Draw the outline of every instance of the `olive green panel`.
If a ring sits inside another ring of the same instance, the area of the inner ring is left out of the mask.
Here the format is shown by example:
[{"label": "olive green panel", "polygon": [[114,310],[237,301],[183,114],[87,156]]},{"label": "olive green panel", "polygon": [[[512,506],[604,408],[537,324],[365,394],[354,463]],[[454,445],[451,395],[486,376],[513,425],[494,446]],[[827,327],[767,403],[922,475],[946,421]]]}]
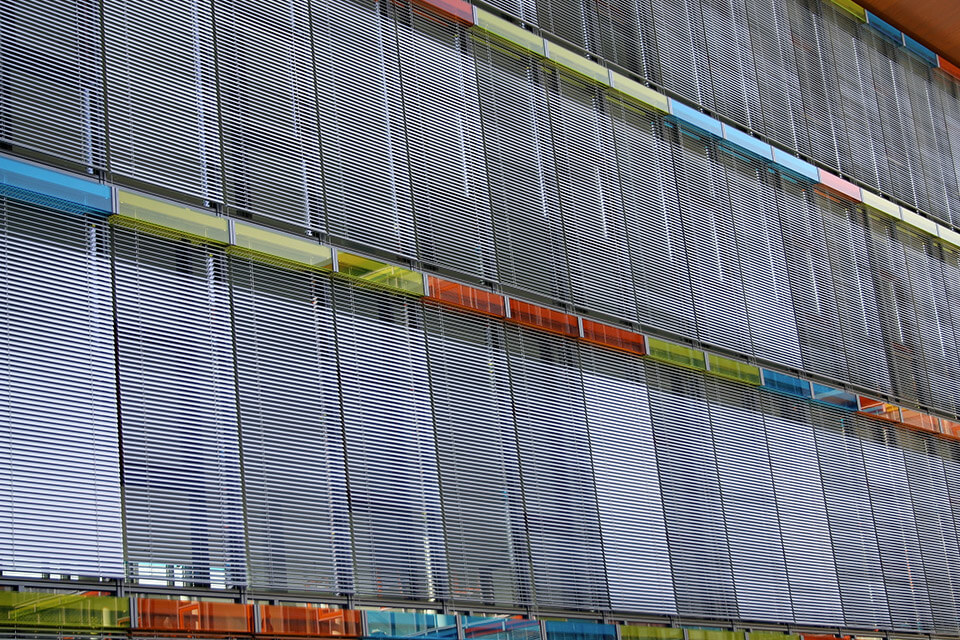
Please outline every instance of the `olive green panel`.
[{"label": "olive green panel", "polygon": [[554,62],[575,72],[606,85],[609,83],[609,73],[607,69],[601,65],[583,56],[554,43],[546,43],[547,57]]},{"label": "olive green panel", "polygon": [[664,113],[668,112],[668,101],[667,97],[646,86],[623,75],[613,71],[611,85],[614,89]]},{"label": "olive green panel", "polygon": [[129,599],[99,595],[89,595],[97,592],[85,592],[64,594],[50,593],[2,591],[0,595],[0,627],[16,627],[20,629],[37,628],[90,629],[116,629],[130,627]]},{"label": "olive green panel", "polygon": [[744,633],[740,631],[710,630],[700,629],[687,629],[688,640],[744,640]]},{"label": "olive green panel", "polygon": [[254,259],[262,259],[272,263],[287,264],[296,267],[305,267],[327,270],[332,270],[332,252],[331,248],[315,242],[237,221],[234,225],[234,246],[227,249],[229,253],[249,256]]},{"label": "olive green panel", "polygon": [[647,337],[647,346],[648,356],[654,359],[680,366],[700,370],[706,370],[706,360],[703,352],[699,350],[650,337]]},{"label": "olive green panel", "polygon": [[679,628],[665,627],[653,627],[634,625],[621,625],[620,630],[621,640],[682,640],[683,636],[683,630]]},{"label": "olive green panel", "polygon": [[136,222],[172,231],[178,234],[226,245],[229,241],[228,221],[224,218],[209,214],[187,207],[170,203],[120,189],[118,193],[117,215],[110,218],[112,222],[117,217],[126,218]]},{"label": "olive green panel", "polygon": [[425,295],[423,276],[418,272],[381,262],[373,259],[344,252],[337,251],[337,261],[339,273],[366,283],[408,294],[419,296]]},{"label": "olive green panel", "polygon": [[762,381],[759,367],[724,357],[714,354],[708,354],[709,370],[712,374],[753,385],[761,385]]},{"label": "olive green panel", "polygon": [[862,21],[866,22],[866,12],[862,7],[851,0],[829,0],[835,5],[845,10],[855,17]]},{"label": "olive green panel", "polygon": [[544,46],[542,37],[478,7],[476,11],[477,21],[475,25],[493,34],[514,43],[527,50],[542,56],[544,55]]},{"label": "olive green panel", "polygon": [[861,188],[861,199],[863,204],[876,210],[896,218],[900,218],[900,207],[896,204],[869,191]]}]

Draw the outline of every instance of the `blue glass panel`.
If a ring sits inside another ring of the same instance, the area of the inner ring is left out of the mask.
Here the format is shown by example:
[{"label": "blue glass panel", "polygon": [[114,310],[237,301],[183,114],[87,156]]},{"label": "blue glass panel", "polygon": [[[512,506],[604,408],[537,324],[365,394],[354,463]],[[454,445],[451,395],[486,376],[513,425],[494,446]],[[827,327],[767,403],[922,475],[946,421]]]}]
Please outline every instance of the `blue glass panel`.
[{"label": "blue glass panel", "polygon": [[547,640],[616,640],[616,630],[614,625],[582,621],[545,621]]},{"label": "blue glass panel", "polygon": [[815,166],[787,152],[773,148],[773,162],[792,173],[815,182],[819,182],[819,175]]},{"label": "blue glass panel", "polygon": [[675,117],[695,127],[718,137],[722,137],[722,124],[717,120],[677,101],[670,97],[669,101],[670,113]]},{"label": "blue glass panel", "polygon": [[408,612],[380,611],[365,611],[369,637],[384,638],[408,638],[412,637],[455,640],[457,636],[456,619],[455,615]]},{"label": "blue glass panel", "polygon": [[733,144],[753,154],[768,160],[773,160],[773,153],[770,145],[739,130],[733,127],[723,124],[723,129],[724,139]]},{"label": "blue glass panel", "polygon": [[112,207],[111,189],[107,186],[63,173],[23,162],[0,156],[0,192],[9,196],[69,211],[95,211],[110,214]]},{"label": "blue glass panel", "polygon": [[879,31],[884,35],[890,38],[899,44],[903,45],[902,32],[869,11],[866,11],[867,23]]},{"label": "blue glass panel", "polygon": [[764,387],[776,392],[803,398],[811,398],[810,384],[807,381],[791,376],[767,369],[763,369]]},{"label": "blue glass panel", "polygon": [[909,36],[903,33],[904,43],[905,47],[923,59],[934,67],[939,66],[938,58],[936,53]]},{"label": "blue glass panel", "polygon": [[497,640],[540,640],[540,630],[538,621],[516,617],[508,617],[464,616],[463,621],[465,638],[470,639]]},{"label": "blue glass panel", "polygon": [[857,399],[856,395],[843,390],[815,383],[813,383],[813,398],[817,401],[822,402],[853,411],[858,409]]}]

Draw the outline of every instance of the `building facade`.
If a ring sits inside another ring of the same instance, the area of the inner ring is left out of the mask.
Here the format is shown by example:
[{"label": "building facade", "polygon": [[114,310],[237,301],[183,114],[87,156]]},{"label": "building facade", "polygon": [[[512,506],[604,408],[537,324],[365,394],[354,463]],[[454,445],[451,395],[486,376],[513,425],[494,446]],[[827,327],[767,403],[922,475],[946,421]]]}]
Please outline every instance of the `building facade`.
[{"label": "building facade", "polygon": [[0,6],[0,266],[4,320],[0,345],[0,587],[0,633],[68,636],[524,636],[515,639],[743,640],[756,634],[960,637],[960,69],[848,0],[535,0],[486,2],[381,0],[22,0]]}]

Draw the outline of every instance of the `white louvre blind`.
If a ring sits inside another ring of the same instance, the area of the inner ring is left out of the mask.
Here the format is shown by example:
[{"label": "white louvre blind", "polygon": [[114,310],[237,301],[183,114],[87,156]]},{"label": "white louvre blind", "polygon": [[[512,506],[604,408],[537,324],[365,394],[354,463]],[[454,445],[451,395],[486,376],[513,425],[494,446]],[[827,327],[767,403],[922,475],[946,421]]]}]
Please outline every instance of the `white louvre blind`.
[{"label": "white louvre blind", "polygon": [[532,604],[529,556],[516,437],[513,417],[503,329],[499,321],[428,307],[425,314],[442,496],[451,597],[459,601],[497,605]]},{"label": "white louvre blind", "polygon": [[74,0],[24,0],[4,3],[0,10],[0,20],[4,25],[0,38],[0,67],[3,77],[3,87],[0,91],[0,140],[40,151],[93,167],[103,167],[105,163],[101,44],[98,4]]},{"label": "white louvre blind", "polygon": [[231,259],[239,419],[242,438],[249,580],[252,587],[347,594],[353,590],[349,524],[330,287],[327,276],[290,271],[242,259]]},{"label": "white louvre blind", "polygon": [[128,572],[131,578],[191,584],[231,586],[245,583],[244,544],[233,366],[228,295],[221,252],[185,241],[165,239],[117,227],[114,234],[116,313]]},{"label": "white louvre blind", "polygon": [[104,223],[2,198],[0,202],[0,291],[3,313],[0,348],[3,375],[0,379],[0,402],[4,408],[0,422],[0,438],[3,442],[0,465],[0,569],[98,577],[122,577],[121,515],[109,266]]},{"label": "white louvre blind", "polygon": [[509,326],[507,333],[514,406],[535,586],[537,605],[588,609],[609,608],[609,601],[604,573],[596,499],[581,382],[575,343],[566,339]]},{"label": "white louvre blind", "polygon": [[583,373],[584,396],[590,435],[590,446],[594,470],[604,558],[610,594],[610,605],[613,609],[675,614],[676,610],[666,533],[647,394],[644,366],[636,357],[618,354],[584,344],[580,350]]},{"label": "white louvre blind", "polygon": [[194,0],[175,0],[159,5],[149,0],[107,0],[103,3],[109,146],[109,168],[114,172],[197,197],[221,201],[220,143],[214,62],[213,23],[210,4]]},{"label": "white louvre blind", "polygon": [[447,593],[446,561],[444,553],[440,497],[421,307],[412,299],[364,289],[338,282],[334,288],[337,336],[352,527],[356,592],[364,596],[381,597],[444,598]]},{"label": "white louvre blind", "polygon": [[244,211],[260,214],[305,227],[323,229],[323,210],[320,147],[309,0],[218,0],[213,3],[216,34],[216,57],[224,165],[224,195],[226,204]]}]

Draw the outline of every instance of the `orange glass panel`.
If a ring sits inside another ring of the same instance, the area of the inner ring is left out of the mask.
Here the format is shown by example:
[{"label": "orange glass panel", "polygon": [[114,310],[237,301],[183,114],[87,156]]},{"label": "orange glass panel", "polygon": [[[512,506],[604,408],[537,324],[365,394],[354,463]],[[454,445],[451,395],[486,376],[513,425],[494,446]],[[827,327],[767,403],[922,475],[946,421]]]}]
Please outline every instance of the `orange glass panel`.
[{"label": "orange glass panel", "polygon": [[345,637],[359,637],[361,633],[361,625],[360,612],[355,610],[326,609],[310,606],[302,607],[278,605],[261,605],[261,631],[266,634],[300,636]]},{"label": "orange glass panel", "polygon": [[497,317],[505,317],[505,302],[502,296],[454,282],[441,279],[433,276],[429,276],[429,295],[427,299]]},{"label": "orange glass panel", "polygon": [[140,598],[138,602],[138,628],[162,630],[166,629],[217,632],[237,632],[248,633],[253,631],[251,605],[228,603],[183,601]]},{"label": "orange glass panel", "polygon": [[179,607],[181,602],[174,600],[139,598],[137,602],[137,627],[145,629],[170,629],[174,630],[180,628]]},{"label": "orange glass panel", "polygon": [[443,13],[460,21],[469,25],[473,25],[473,13],[471,4],[462,0],[417,0],[421,5],[426,6]]},{"label": "orange glass panel", "polygon": [[520,324],[570,337],[579,337],[579,327],[576,317],[568,314],[513,299],[510,300],[511,319]]},{"label": "orange glass panel", "polygon": [[860,412],[875,417],[898,422],[901,420],[899,407],[882,401],[862,396],[859,397]]},{"label": "orange glass panel", "polygon": [[941,418],[940,420],[941,432],[945,435],[952,438],[960,439],[960,422],[953,421]]},{"label": "orange glass panel", "polygon": [[917,429],[936,433],[939,432],[939,426],[935,417],[925,413],[903,407],[901,407],[901,421],[906,425],[913,427]]},{"label": "orange glass panel", "polygon": [[939,66],[942,70],[951,75],[956,79],[960,80],[960,68],[950,62],[942,57],[938,56],[938,60]]},{"label": "orange glass panel", "polygon": [[606,325],[587,319],[582,319],[583,339],[589,342],[626,351],[635,354],[642,355],[646,354],[643,336],[627,330]]}]

